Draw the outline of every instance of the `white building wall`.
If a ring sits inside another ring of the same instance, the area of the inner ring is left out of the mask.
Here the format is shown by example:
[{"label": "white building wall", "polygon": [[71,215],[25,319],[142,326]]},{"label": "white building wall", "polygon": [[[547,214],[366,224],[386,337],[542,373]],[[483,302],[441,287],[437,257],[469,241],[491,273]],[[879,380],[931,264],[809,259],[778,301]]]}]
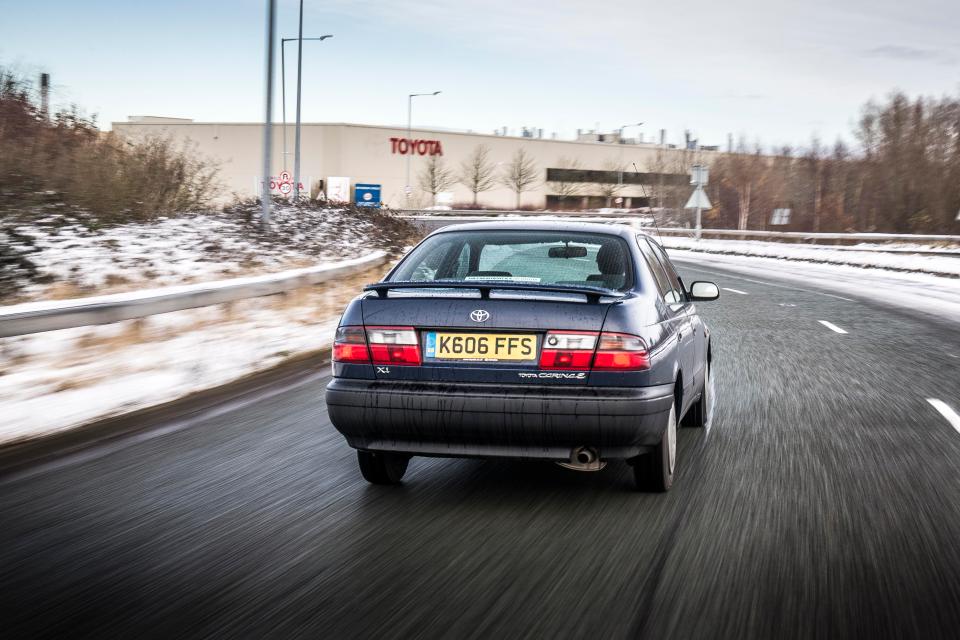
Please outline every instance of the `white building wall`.
[{"label": "white building wall", "polygon": [[[650,144],[639,145],[568,141],[487,135],[422,129],[413,129],[411,138],[439,141],[442,148],[442,163],[459,174],[461,162],[470,156],[478,144],[489,147],[489,160],[498,165],[498,173],[504,170],[517,150],[522,148],[532,157],[540,172],[541,180],[531,191],[523,192],[522,205],[544,207],[547,193],[552,193],[549,183],[543,181],[548,167],[560,167],[562,158],[577,158],[582,169],[605,170],[612,164],[621,163],[631,171],[634,162],[641,172],[662,170],[663,159],[671,166],[669,172],[684,172],[693,159],[691,153]],[[383,202],[400,209],[405,205],[404,190],[406,179],[407,156],[393,151],[390,138],[407,138],[406,129],[342,123],[301,125],[301,178],[307,191],[319,180],[334,176],[349,177],[352,183],[381,183]],[[158,119],[113,123],[113,129],[120,134],[131,136],[166,136],[189,143],[200,153],[219,164],[224,200],[234,196],[247,197],[255,195],[261,167],[262,125],[254,123],[202,123]],[[294,128],[291,123],[286,126],[287,154],[284,162],[282,125],[275,123],[272,165],[277,176],[284,167],[293,174]],[[497,207],[513,207],[516,202],[515,192],[499,183],[493,190],[479,194],[480,204]],[[431,198],[418,187],[418,176],[430,156],[412,155],[411,160],[411,183],[414,190],[412,206],[429,206]],[[466,186],[457,183],[452,189],[455,202],[471,202],[472,194]],[[625,197],[641,197],[645,193],[639,186],[627,185],[620,194]],[[661,157],[661,168],[657,169],[658,153]],[[600,195],[594,187],[588,193]],[[713,154],[704,153],[705,161]]]}]

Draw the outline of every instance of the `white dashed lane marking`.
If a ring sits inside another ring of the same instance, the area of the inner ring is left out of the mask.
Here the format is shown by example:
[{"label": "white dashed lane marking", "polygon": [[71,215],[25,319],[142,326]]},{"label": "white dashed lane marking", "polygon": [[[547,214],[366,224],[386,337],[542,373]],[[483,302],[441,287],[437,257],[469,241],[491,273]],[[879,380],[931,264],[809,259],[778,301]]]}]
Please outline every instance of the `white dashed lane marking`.
[{"label": "white dashed lane marking", "polygon": [[835,294],[782,284],[776,284],[771,282],[758,280],[741,276],[733,275],[727,272],[720,272],[699,267],[690,266],[691,263],[685,260],[676,260],[683,264],[685,269],[704,273],[708,273],[725,278],[730,278],[762,285],[805,292],[814,294],[838,299],[850,302],[856,302],[853,299]]},{"label": "white dashed lane marking", "polygon": [[948,422],[960,433],[960,416],[957,412],[944,402],[941,400],[933,398],[928,398],[927,400],[937,411],[941,413]]},{"label": "white dashed lane marking", "polygon": [[824,320],[820,320],[819,323],[831,330],[839,334],[847,334],[847,331],[829,322]]},{"label": "white dashed lane marking", "polygon": [[723,290],[742,295],[748,295],[748,293],[747,292],[731,288],[723,287],[722,288]]}]

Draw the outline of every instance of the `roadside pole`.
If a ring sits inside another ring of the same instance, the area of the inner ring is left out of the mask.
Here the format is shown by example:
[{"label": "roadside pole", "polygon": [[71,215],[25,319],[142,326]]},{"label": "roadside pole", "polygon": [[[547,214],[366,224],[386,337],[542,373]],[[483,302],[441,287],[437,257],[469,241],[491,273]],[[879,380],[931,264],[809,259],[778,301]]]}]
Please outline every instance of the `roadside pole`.
[{"label": "roadside pole", "polygon": [[265,97],[265,121],[264,126],[261,201],[262,205],[261,216],[261,224],[265,227],[270,224],[271,210],[270,175],[271,171],[272,133],[272,110],[274,63],[274,39],[276,8],[276,0],[267,0]]},{"label": "roadside pole", "polygon": [[696,210],[695,225],[695,240],[698,241],[701,239],[702,231],[702,207],[700,202],[698,201]]},{"label": "roadside pole", "polygon": [[691,195],[684,208],[695,210],[695,233],[694,237],[696,241],[700,240],[702,232],[702,210],[713,208],[704,190],[704,186],[708,184],[708,166],[701,164],[696,164],[691,167],[690,172],[690,184],[695,186],[694,192]]},{"label": "roadside pole", "polygon": [[299,15],[298,44],[297,81],[297,93],[296,116],[295,133],[294,168],[293,201],[299,200],[300,194],[300,165],[301,137],[301,102],[302,68],[303,22],[303,0],[300,0]]},{"label": "roadside pole", "polygon": [[[700,170],[698,173],[697,189],[702,191],[703,186],[706,184],[706,169],[701,163],[700,144],[699,140],[700,136],[698,134],[696,143],[697,151],[697,165]],[[696,211],[695,226],[695,241],[699,242],[702,234],[702,198],[698,198]]]}]

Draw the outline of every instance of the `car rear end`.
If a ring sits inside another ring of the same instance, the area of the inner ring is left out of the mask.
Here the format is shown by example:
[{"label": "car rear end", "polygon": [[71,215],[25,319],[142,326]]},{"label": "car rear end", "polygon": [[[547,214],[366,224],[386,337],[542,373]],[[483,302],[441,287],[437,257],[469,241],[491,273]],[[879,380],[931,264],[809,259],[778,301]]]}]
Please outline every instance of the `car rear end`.
[{"label": "car rear end", "polygon": [[[673,400],[673,387],[654,374],[656,355],[651,353],[645,327],[624,331],[624,318],[644,316],[627,310],[645,304],[635,273],[633,253],[627,238],[608,232],[573,230],[473,228],[469,225],[434,234],[417,247],[383,282],[373,285],[347,308],[338,330],[333,355],[333,376],[326,397],[330,419],[352,447],[365,451],[437,456],[537,458],[564,461],[632,458],[658,444]],[[617,331],[604,329],[613,309]]]}]

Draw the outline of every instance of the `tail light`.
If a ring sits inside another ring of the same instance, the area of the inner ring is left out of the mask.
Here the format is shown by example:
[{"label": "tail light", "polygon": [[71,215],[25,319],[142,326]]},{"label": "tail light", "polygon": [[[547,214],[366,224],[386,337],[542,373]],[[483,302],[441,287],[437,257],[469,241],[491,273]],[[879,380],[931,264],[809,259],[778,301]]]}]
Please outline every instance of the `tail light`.
[{"label": "tail light", "polygon": [[605,332],[550,331],[545,335],[539,363],[541,369],[569,369],[617,371],[645,370],[649,368],[649,356],[642,338],[628,334]]},{"label": "tail light", "polygon": [[541,369],[589,369],[597,343],[598,334],[594,332],[550,331],[545,335],[539,363]]},{"label": "tail light", "polygon": [[650,367],[649,357],[644,341],[640,337],[628,334],[605,332],[600,334],[599,342],[593,362],[593,370],[644,370]]},{"label": "tail light", "polygon": [[336,362],[349,363],[370,364],[371,360],[363,327],[359,326],[342,326],[337,328],[333,349],[333,360]]},{"label": "tail light", "polygon": [[406,365],[421,365],[421,356],[419,343],[415,329],[411,327],[396,327],[372,326],[366,328],[367,340],[373,364]]}]

